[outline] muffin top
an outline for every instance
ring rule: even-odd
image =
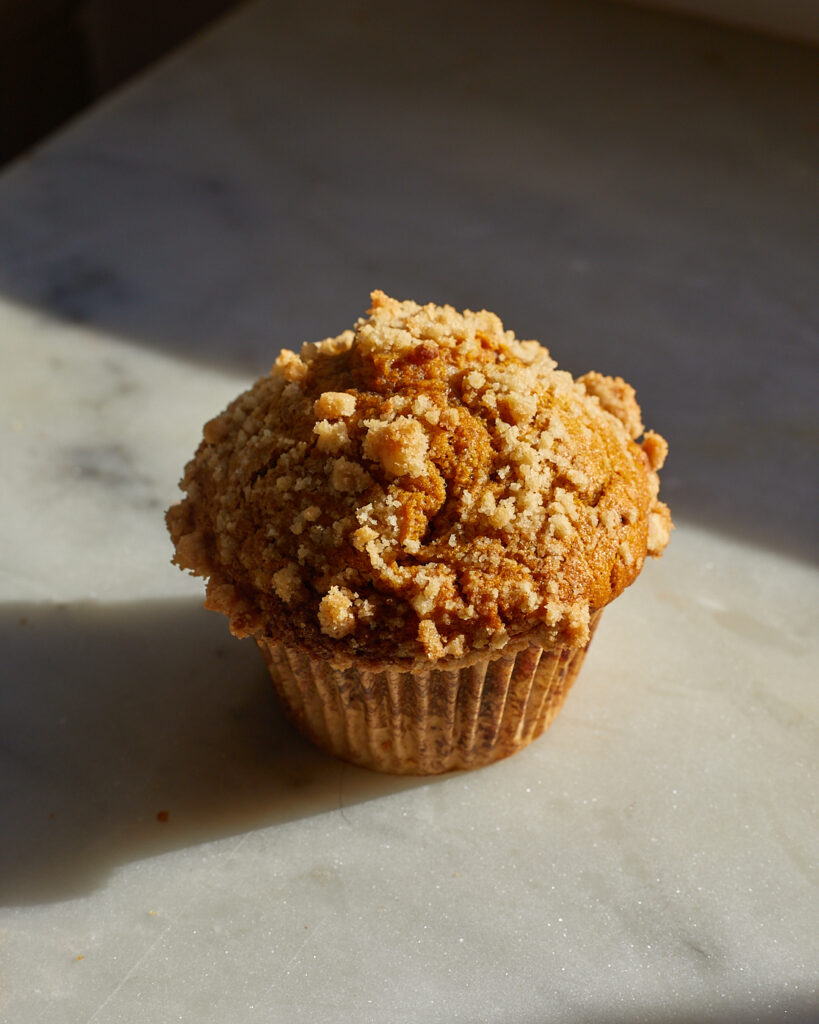
[[[536,341],[520,341],[491,313],[397,301],[376,290],[369,313],[350,332],[280,354],[271,371],[205,426],[203,439],[180,484],[187,496],[166,514],[179,566],[208,578],[206,605],[229,615],[232,632],[284,644],[340,664],[460,663],[512,645],[581,646],[587,642],[590,612],[602,609],[638,576],[647,554],[660,555],[668,540],[671,523],[668,507],[657,500],[658,475],[668,448],[662,437],[644,429],[633,389],[621,379],[590,373],[574,381]]]

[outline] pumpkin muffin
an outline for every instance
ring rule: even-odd
[[[318,745],[352,762],[393,773],[426,774],[487,764],[525,746],[549,724],[572,684],[602,609],[637,578],[647,555],[660,556],[672,526],[668,507],[658,500],[658,471],[668,451],[663,437],[644,429],[633,389],[621,379],[589,373],[574,381],[537,341],[520,341],[491,313],[397,301],[376,290],[368,315],[337,337],[303,345],[299,354],[284,349],[270,372],[204,427],[204,437],[180,484],[187,496],[166,513],[178,566],[208,579],[206,607],[227,614],[233,634],[257,640],[285,707],[300,729]]]

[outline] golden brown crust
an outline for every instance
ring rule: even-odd
[[[590,611],[601,609],[637,577],[647,554],[660,555],[672,526],[667,507],[657,500],[658,470],[668,449],[661,436],[648,432],[641,447],[630,438],[643,432],[634,392],[624,381],[590,373],[575,383],[537,342],[520,342],[490,313],[400,302],[374,291],[369,315],[339,337],[280,354],[272,371],[205,426],[203,440],[181,483],[188,496],[167,513],[178,565],[209,578],[207,605],[228,614],[234,633],[275,641],[339,663],[457,663],[528,638],[549,647],[585,645]]]

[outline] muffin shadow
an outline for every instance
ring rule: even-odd
[[[427,783],[431,780],[379,775],[334,759],[309,745],[285,719],[255,645],[232,639],[222,618],[204,612],[197,600],[155,600],[130,604],[6,605],[0,614],[6,684],[0,691],[0,814],[5,825],[5,840],[0,848],[0,905],[20,905],[72,898],[98,887],[115,867],[133,860],[317,814],[344,813],[344,807]]]

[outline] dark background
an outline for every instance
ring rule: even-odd
[[[143,0],[0,0],[0,163],[8,161],[69,118],[227,10],[239,6],[238,0],[163,0],[159,3],[147,3]]]
[[[222,15],[248,0],[164,0],[154,5],[143,0],[0,0],[0,166],[20,153],[75,114]],[[811,14],[811,0],[791,0],[787,3],[770,0],[769,4],[700,0],[692,4],[661,0],[652,5],[650,1],[641,5],[667,8],[690,6],[717,20],[722,13],[747,27],[807,38],[819,23],[819,14]]]

